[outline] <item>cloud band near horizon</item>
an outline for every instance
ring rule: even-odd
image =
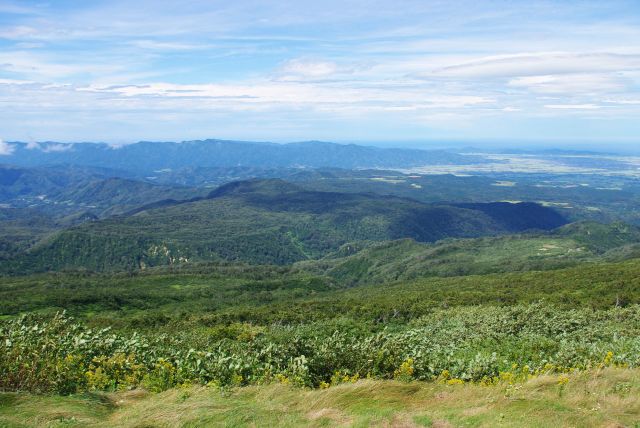
[[[386,141],[485,140],[596,141],[638,144],[640,129],[640,8],[635,1],[450,2],[438,1],[323,2],[274,2],[142,1],[49,2],[0,0],[0,136],[6,140],[37,140],[130,142],[142,139],[172,140],[214,137],[234,139],[285,140]]]

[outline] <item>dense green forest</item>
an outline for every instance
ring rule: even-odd
[[[344,391],[363,385],[438,385],[432,388],[525,388],[532,381],[550,379],[561,388],[582,382],[581,374],[622,371],[628,379],[640,364],[640,227],[620,221],[603,223],[551,203],[508,201],[493,202],[454,196],[463,185],[451,187],[449,201],[409,196],[400,183],[372,180],[368,172],[314,172],[303,172],[294,183],[276,179],[243,180],[225,184],[213,190],[181,188],[161,199],[162,186],[145,183],[123,191],[110,177],[97,182],[95,201],[104,195],[116,211],[37,210],[17,207],[3,209],[0,273],[0,423],[13,423],[7,406],[40,416],[44,410],[29,410],[34,394],[66,396],[59,402],[75,415],[80,407],[77,397],[114,401],[131,390],[161,395],[183,390],[187,401],[203,388],[228,396],[248,389],[285,388]],[[72,192],[89,201],[94,195],[83,187]],[[610,207],[609,202],[599,197],[582,203]],[[636,389],[634,377],[619,393]],[[243,405],[256,406],[257,400],[251,398]]]
[[[547,230],[566,224],[565,218],[555,210],[531,203],[497,203],[462,205],[424,204],[411,199],[371,194],[308,191],[281,180],[252,180],[227,184],[213,191],[206,197],[180,201],[164,200],[132,211],[126,215],[81,224],[56,234],[20,257],[5,262],[3,272],[8,273],[83,268],[98,270],[136,269],[154,265],[213,260],[230,260],[261,264],[287,264],[302,260],[318,258],[336,250],[344,244],[356,241],[380,241],[403,238],[410,238],[424,242],[431,242],[450,237],[469,237],[500,234],[533,229]]]

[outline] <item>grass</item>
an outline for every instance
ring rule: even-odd
[[[318,262],[302,262],[297,265],[301,267],[325,269],[326,274],[353,285],[357,284],[382,283],[400,279],[405,280],[437,276],[455,276],[515,271],[546,270],[572,266],[581,262],[598,260],[598,255],[570,237],[550,236],[532,236],[520,235],[462,240],[444,241],[434,245],[423,244],[409,240],[393,241],[374,245],[350,256],[339,258],[326,258]]]
[[[281,384],[247,387],[224,391],[203,387],[176,388],[159,394],[152,394],[139,390],[100,395],[86,395],[66,397],[29,395],[12,393],[0,394],[0,427],[73,426],[138,427],[224,427],[265,426],[296,427],[300,426],[319,427],[347,426],[352,427],[447,427],[460,426],[483,427],[597,427],[640,426],[640,369],[607,368],[572,374],[565,385],[560,385],[558,375],[547,375],[536,377],[523,384],[486,386],[472,384],[446,385],[435,383],[361,380],[355,383],[348,383],[321,390],[304,390]]]
[[[363,286],[341,289],[350,283],[346,280],[317,275],[292,268],[234,266],[209,268],[205,273],[158,272],[135,275],[57,274],[53,273],[11,278],[0,278],[0,316],[12,316],[28,312],[51,313],[65,309],[70,314],[83,317],[93,324],[118,326],[130,323],[153,325],[154,316],[166,316],[182,319],[183,313],[193,317],[205,316],[219,320],[269,324],[286,321],[305,322],[342,316],[351,316],[370,321],[399,309],[404,319],[417,318],[441,306],[502,305],[542,301],[571,308],[588,307],[604,309],[613,307],[618,299],[623,305],[640,303],[640,263],[636,259],[618,263],[585,263],[574,267],[544,272],[521,272],[442,278],[425,278],[389,282],[384,286]],[[351,266],[351,270],[357,276],[357,266]]]

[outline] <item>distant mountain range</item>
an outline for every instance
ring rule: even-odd
[[[375,168],[400,168],[438,164],[467,164],[484,162],[483,157],[466,155],[444,151],[369,147],[351,144],[347,145],[314,141],[284,144],[216,140],[172,142],[142,142],[121,146],[115,146],[102,143],[24,143],[18,142],[8,143],[12,153],[0,156],[0,163],[27,166],[35,166],[64,164],[108,168],[128,171],[137,174],[151,174],[184,168],[205,167],[254,167],[269,168],[298,167]]]
[[[24,255],[4,264],[5,272],[21,272],[84,268],[92,270],[135,269],[149,266],[200,261],[228,260],[262,264],[284,264],[321,257],[339,249],[344,243],[362,241],[383,241],[391,239],[410,238],[425,243],[451,237],[473,237],[518,232],[530,229],[548,230],[566,224],[564,217],[552,209],[531,203],[494,203],[463,206],[425,204],[411,199],[383,195],[310,191],[278,179],[235,182],[219,187],[207,196],[183,201],[168,199],[135,210],[127,214],[98,221],[89,221],[62,231],[34,247]]]
[[[579,224],[554,232],[554,237],[567,245],[542,249],[534,239],[531,249],[518,238],[513,241],[503,236],[530,230],[550,231],[578,219],[636,221],[637,182],[616,177],[587,176],[567,181],[550,175],[498,174],[483,176],[427,175],[404,173],[392,169],[415,165],[477,163],[485,159],[451,152],[379,148],[318,142],[279,144],[211,140],[176,143],[143,142],[117,148],[101,143],[9,143],[12,153],[0,156],[0,275],[72,269],[103,271],[134,270],[155,266],[209,262],[262,264],[321,263],[335,278],[355,284],[375,278],[357,270],[370,264],[373,253],[387,261],[375,260],[377,278],[392,279],[407,275],[472,273],[534,267],[563,266],[592,257],[626,258],[640,251],[638,230],[624,226],[605,230]],[[448,244],[448,238],[497,237],[494,241]],[[572,157],[568,161],[580,163],[607,162],[616,160]],[[350,257],[347,264],[326,261],[334,254]],[[387,245],[383,242],[407,239],[411,241]],[[355,256],[353,249],[372,249]],[[519,262],[510,255],[517,251]],[[597,240],[597,251],[590,243]],[[447,268],[440,270],[440,259]]]
[[[117,172],[95,168],[71,166],[63,167],[37,167],[29,168],[6,165],[0,165],[0,208],[37,208],[43,212],[58,215],[63,215],[86,211],[97,217],[123,213],[141,205],[157,200],[169,198],[185,199],[199,194],[193,188],[164,186],[127,178],[113,177]]]

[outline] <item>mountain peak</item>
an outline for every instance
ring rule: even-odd
[[[274,194],[296,192],[302,190],[299,186],[280,179],[249,179],[251,180],[235,181],[221,186],[209,193],[208,198],[215,198],[232,195],[247,194],[251,193]]]

